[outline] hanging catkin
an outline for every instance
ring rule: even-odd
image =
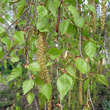
[[[96,35],[97,26],[96,13],[93,13],[93,31]],[[96,8],[95,4],[95,0],[92,0],[92,3],[95,8]]]
[[[105,26],[105,22],[106,12],[106,1],[104,0],[102,0],[102,4],[101,13],[101,30],[103,31]]]
[[[37,60],[40,65],[41,69],[40,73],[39,74],[39,75],[43,81],[44,79],[44,68],[45,64],[44,57],[44,48],[43,41],[44,43],[42,33],[41,34],[40,32],[39,37],[37,41]]]
[[[40,75],[41,79],[45,81],[45,83],[51,84],[51,78],[48,71],[47,67],[45,66],[46,64],[46,52],[47,48],[46,39],[46,34],[44,33],[39,33],[39,37],[37,41],[37,61],[39,62],[41,69],[40,74],[39,72],[39,77]],[[51,110],[51,97],[50,100],[48,102],[48,110]]]
[[[83,93],[82,88],[83,82],[81,81],[79,81],[79,102],[82,107],[83,103],[83,100],[82,91]],[[79,77],[82,78],[82,74],[83,73],[79,72]]]
[[[43,67],[46,69],[44,69],[45,75],[46,83],[51,84],[51,78],[49,74],[48,69],[45,67],[47,66]],[[47,48],[46,39],[46,35],[43,36],[44,40],[43,44],[44,42],[44,53],[46,52]],[[52,102],[51,97],[50,100],[48,102],[48,110],[51,110]],[[45,53],[44,58],[45,63],[46,65],[46,54]]]

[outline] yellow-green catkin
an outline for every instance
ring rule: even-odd
[[[97,12],[93,13],[93,31],[96,35],[97,26],[96,13]],[[96,0],[92,0],[92,3],[95,8],[96,8],[95,1]]]
[[[44,69],[45,63],[44,59],[45,61],[44,54],[44,45],[43,41],[44,43],[42,32],[41,34],[40,32],[39,37],[37,41],[37,60],[40,65],[41,69],[40,74],[39,72],[39,76],[40,76],[43,81],[44,79],[44,71],[45,67]]]
[[[46,83],[51,84],[51,77],[46,66],[44,67],[45,69],[45,75]],[[47,43],[46,45],[47,40],[46,39],[46,35],[44,35],[43,39],[44,37],[44,52],[46,53],[47,47]],[[52,103],[52,99],[50,97],[50,100],[48,102],[48,110],[51,110]],[[46,65],[46,54],[44,56],[45,61],[44,59]]]
[[[102,1],[101,14],[101,30],[103,31],[105,27],[105,23],[106,11],[106,2],[107,1],[103,0]]]
[[[39,33],[39,37],[37,41],[37,60],[40,65],[41,70],[39,74],[39,75],[41,78],[41,79],[45,81],[45,83],[51,84],[51,78],[48,71],[47,67],[45,66],[46,64],[46,52],[47,48],[46,39],[46,34],[44,33]],[[51,105],[52,105],[51,101],[51,97],[50,100],[48,102],[48,110],[51,110]]]
[[[83,103],[83,99],[82,92],[82,88],[83,82],[81,81],[79,81],[79,103],[82,107]],[[82,80],[82,74],[83,73],[79,72],[79,76]]]

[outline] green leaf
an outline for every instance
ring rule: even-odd
[[[6,14],[5,17],[6,20],[10,21],[10,17],[11,18],[9,14]]]
[[[32,71],[40,71],[40,64],[37,62],[33,62],[29,64],[29,69]]]
[[[66,67],[67,74],[68,73],[74,75],[75,75],[75,72],[72,66],[70,66]]]
[[[18,106],[16,106],[16,110],[20,110],[20,107]]]
[[[91,12],[96,13],[95,7],[93,5],[89,4],[88,3],[87,7]]]
[[[0,22],[4,24],[4,19],[2,18],[0,18]]]
[[[80,28],[82,28],[84,25],[85,20],[81,18],[77,19],[79,18],[75,18],[74,20],[75,24],[76,25]]]
[[[62,35],[67,31],[70,21],[71,20],[65,20],[65,18],[62,22],[61,24],[60,22],[59,29],[60,33],[61,31],[61,35]]]
[[[60,76],[58,80],[57,81],[57,87],[60,93],[61,98],[60,96],[61,100],[61,102],[68,91],[70,89],[71,89],[72,84],[73,86],[73,81],[71,77],[69,75],[65,74],[61,76]]]
[[[76,1],[75,0],[71,1],[73,0],[65,0],[65,4],[69,4],[74,5],[76,4]],[[78,2],[80,2],[79,0]]]
[[[25,8],[26,8],[26,1],[24,0],[20,0],[17,5],[17,17],[21,16],[19,15],[22,14],[24,10],[22,9]]]
[[[63,51],[59,49],[55,48],[50,48],[48,52],[49,53],[49,57],[53,60],[54,60],[60,56]]]
[[[6,44],[7,48],[8,51],[11,47],[11,40],[5,37],[0,40],[5,44]]]
[[[23,20],[19,22],[19,25],[26,25],[26,20]]]
[[[40,91],[45,97],[49,100],[52,93],[52,86],[49,84],[45,84],[41,86]]]
[[[85,47],[85,51],[88,56],[92,58],[95,54],[96,50],[96,43],[94,42],[90,42],[90,41],[86,43]]]
[[[63,107],[63,110],[69,110],[65,107]]]
[[[75,7],[71,5],[69,5],[68,8],[69,12],[70,11],[74,18],[77,18],[78,14],[76,7]]]
[[[3,63],[6,70],[7,68],[7,60],[5,59],[4,58]]]
[[[18,43],[24,43],[24,32],[20,31],[15,31],[15,33],[13,37],[15,38],[15,42]]]
[[[23,83],[23,87],[22,85],[24,95],[32,89],[34,85],[34,80],[30,79],[27,80],[26,79]]]
[[[4,51],[0,51],[0,58],[1,60],[4,54]]]
[[[20,93],[18,92],[17,91],[16,96],[17,101],[20,101]]]
[[[43,85],[44,83],[44,79],[43,81],[40,77],[36,77],[34,81],[36,85],[37,84],[39,86]]]
[[[11,62],[14,62],[12,63],[17,62],[19,61],[19,57],[15,55],[13,56],[11,56]]]
[[[88,90],[87,89],[87,87],[89,83],[89,79],[88,78],[85,82],[84,80],[84,91]]]
[[[38,96],[41,106],[44,106],[46,99],[46,97],[41,93],[39,93]]]
[[[48,28],[44,28],[38,31],[42,32],[50,32]]]
[[[10,55],[11,59],[11,62],[15,63],[13,62],[18,62],[19,61],[19,57],[17,56],[15,50],[13,50]]]
[[[7,85],[8,85],[8,84],[5,78],[0,78],[0,83]]]
[[[90,37],[89,36],[88,26],[85,26],[82,30],[82,36],[86,37]]]
[[[2,47],[0,47],[0,51],[2,51]]]
[[[76,28],[71,24],[69,24],[67,31],[67,32],[71,38],[75,38],[74,37],[76,33]]]
[[[12,74],[7,77],[8,81],[11,81],[18,77],[22,74],[22,69],[20,67],[14,68],[11,73]]]
[[[48,11],[47,10],[44,6],[40,5],[38,5],[37,8],[38,17],[41,18],[42,18],[47,15]]]
[[[30,92],[30,94],[29,92],[27,96],[27,100],[29,104],[29,105],[33,102],[34,98],[34,94]]]
[[[96,77],[97,77],[97,81],[101,84],[108,86],[110,85],[108,83],[105,76],[103,75],[97,74]]]
[[[37,29],[42,31],[43,28],[47,25],[48,21],[47,17],[46,17],[42,18],[42,19],[37,21]]]
[[[4,32],[6,30],[4,28],[0,26],[0,33]]]
[[[76,67],[78,68],[81,73],[86,73],[87,68],[87,64],[83,59],[79,58],[77,58],[75,62]]]
[[[45,65],[48,66],[50,66],[54,64],[56,62],[49,62]]]
[[[47,6],[49,10],[50,10],[54,17],[56,17],[59,5],[60,5],[60,2],[57,0],[51,1],[53,0],[49,0],[48,2],[48,6]]]

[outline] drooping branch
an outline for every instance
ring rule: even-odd
[[[28,10],[30,8],[28,7],[24,12],[21,16],[20,14],[20,17],[13,22],[7,29],[1,38],[3,38],[11,27],[12,26],[25,14]]]

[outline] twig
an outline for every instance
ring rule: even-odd
[[[0,63],[7,57],[16,46],[18,44],[14,44],[6,55],[4,55],[2,59],[1,58]]]
[[[44,6],[46,6],[46,4],[48,0],[45,0]]]
[[[72,76],[76,79],[80,81],[84,81],[88,79],[89,79],[91,78],[87,77],[84,79],[79,78],[74,75],[73,75],[69,73],[68,74]]]
[[[11,27],[12,26],[25,14],[28,10],[30,8],[28,7],[21,16],[12,23],[7,29],[1,38],[3,38]]]
[[[12,4],[19,2],[21,0],[17,0],[15,1],[10,1],[10,3],[14,3]]]
[[[34,94],[34,100],[36,108],[36,110],[40,110],[38,108],[38,105]]]

